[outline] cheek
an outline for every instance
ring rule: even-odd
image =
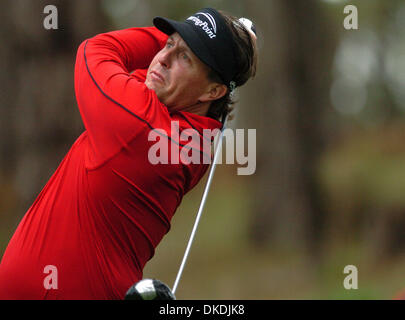
[[[147,76],[148,77],[150,72],[156,64],[158,60],[158,56],[156,55],[150,64],[148,69]]]
[[[170,85],[171,89],[172,92],[183,99],[187,98],[188,97],[192,97],[195,92],[197,88],[193,78],[188,75],[189,74],[182,72],[180,72],[175,74],[175,76],[171,78],[172,80]]]
[[[145,85],[150,89],[157,91],[160,88],[152,81],[150,73],[156,66],[156,65],[158,62],[158,56],[156,55],[150,64],[146,74]]]
[[[171,102],[175,105],[179,105],[183,107],[191,105],[196,104],[202,93],[202,89],[201,82],[193,75],[181,73],[180,72],[179,76],[173,86],[171,86],[170,94]]]
[[[173,71],[171,75],[172,80],[172,84],[183,91],[185,91],[190,94],[199,89],[200,82],[194,71],[184,67],[180,67],[173,70],[171,71]]]
[[[188,74],[186,78],[184,75],[184,81],[183,81],[185,92],[186,95],[194,98],[195,99],[199,98],[200,96],[204,91],[206,87],[206,83],[203,78],[200,74],[192,73],[193,74]]]

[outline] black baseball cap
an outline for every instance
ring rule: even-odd
[[[182,38],[197,57],[216,72],[227,87],[232,87],[231,83],[236,75],[237,71],[236,64],[236,59],[237,53],[236,48],[231,31],[228,26],[223,16],[216,10],[212,8],[204,8],[188,18],[183,22],[173,20],[161,17],[155,17],[153,23],[156,28],[168,35],[178,32]]]

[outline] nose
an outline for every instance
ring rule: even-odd
[[[159,57],[158,62],[165,68],[170,68],[171,62],[171,51],[169,48],[168,50],[164,50]]]

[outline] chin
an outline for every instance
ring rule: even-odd
[[[158,98],[160,102],[161,102],[166,105],[166,102],[168,102],[164,91],[162,87],[152,81],[145,80],[145,84],[149,89],[154,91]]]
[[[147,79],[146,79],[144,83],[149,89],[154,90],[153,85],[153,83]]]
[[[155,87],[157,86],[151,86],[153,87],[149,87],[149,89],[153,90],[155,93],[160,102],[166,105],[167,101],[167,100],[164,94],[161,89],[157,88]]]

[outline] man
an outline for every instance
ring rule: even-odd
[[[83,42],[79,47],[75,69],[75,90],[78,105],[86,130],[78,139],[22,220],[10,242],[0,264],[0,299],[122,299],[130,286],[141,279],[144,266],[153,256],[155,248],[170,228],[170,221],[185,194],[197,184],[209,166],[203,162],[186,164],[180,161],[152,164],[148,156],[150,149],[155,141],[150,141],[149,136],[152,131],[168,143],[169,160],[172,145],[185,146],[186,142],[174,136],[173,130],[193,129],[200,136],[204,129],[220,129],[224,118],[230,110],[231,90],[243,84],[255,73],[256,61],[255,37],[252,28],[213,9],[203,9],[182,23],[158,17],[153,20],[156,27],[134,28],[102,34]],[[187,149],[197,149],[201,157],[211,157],[200,144],[195,144]]]

